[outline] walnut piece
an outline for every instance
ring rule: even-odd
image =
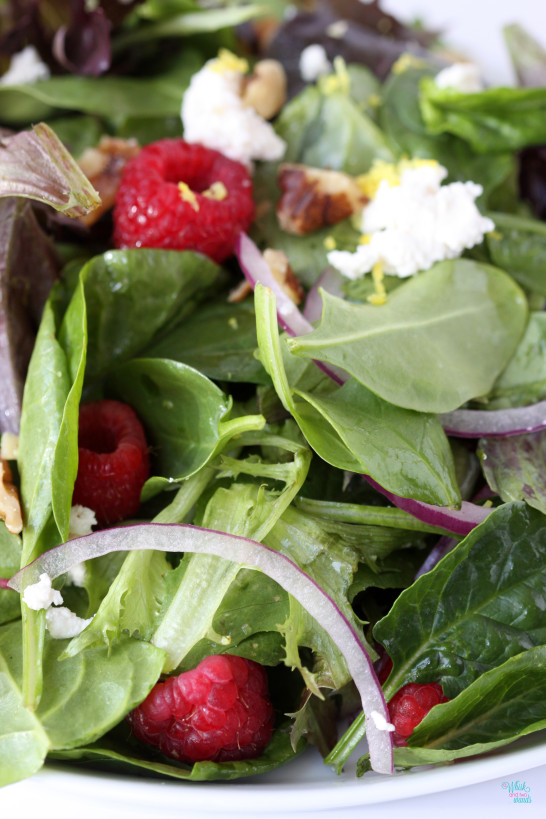
[[[299,164],[284,163],[279,167],[278,182],[282,195],[277,206],[277,216],[281,228],[292,234],[303,235],[318,229],[338,223],[362,208],[368,201],[353,178],[343,172],[314,168]]]
[[[19,534],[23,528],[21,508],[17,489],[13,483],[13,479],[10,467],[7,461],[0,457],[0,518],[4,520],[8,531],[14,534]]]
[[[124,167],[128,160],[139,154],[140,146],[135,139],[126,140],[118,138],[103,136],[96,148],[89,148],[84,151],[79,160],[78,164],[100,195],[101,205],[90,213],[80,217],[79,221],[88,227],[95,223],[106,211],[113,207]]]
[[[279,112],[286,101],[286,93],[287,81],[285,72],[281,63],[272,59],[267,59],[256,63],[252,74],[244,79],[241,97],[244,103],[253,108],[262,117],[267,120],[271,119]]]
[[[300,304],[303,298],[304,294],[303,288],[294,273],[291,267],[287,255],[282,251],[268,248],[262,254],[264,259],[270,268],[273,276],[282,289],[295,304]]]

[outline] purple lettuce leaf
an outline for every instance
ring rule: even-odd
[[[491,489],[500,496],[504,502],[522,501],[546,514],[546,429],[537,432],[505,438],[482,438],[478,446],[484,474]]]
[[[82,75],[99,76],[110,68],[112,56],[111,42],[110,37],[112,25],[101,6],[88,10],[85,0],[75,0],[72,4],[72,15],[69,23],[60,27],[56,32],[53,41],[53,53],[59,64],[72,73]]]
[[[22,196],[45,203],[71,217],[81,216],[95,209],[100,203],[99,195],[77,164],[50,127],[43,123],[33,126],[32,131],[23,131],[0,140],[0,197],[13,196]]]

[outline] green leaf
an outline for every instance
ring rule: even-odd
[[[406,410],[387,403],[354,380],[349,381],[337,390],[330,381],[324,392],[300,392],[291,388],[285,365],[285,361],[292,375],[298,373],[297,359],[290,355],[278,337],[274,296],[259,285],[256,289],[256,310],[258,321],[258,338],[262,360],[287,411],[292,414],[310,445],[321,458],[340,469],[368,474],[396,494],[442,505],[459,504],[460,497],[455,478],[451,453],[443,431],[434,417]],[[393,457],[400,466],[396,471],[391,467]]]
[[[546,225],[537,219],[526,218],[495,212],[490,215],[495,224],[496,230],[486,235],[485,239],[492,263],[508,272],[522,287],[546,297],[546,277],[545,273],[546,259]]]
[[[486,438],[480,440],[478,446],[484,474],[490,488],[506,502],[523,500],[546,515],[546,472],[545,468],[546,452],[546,429],[532,433],[506,437]]]
[[[488,398],[487,407],[493,409],[516,407],[537,402],[546,396],[546,312],[531,312],[525,333],[513,356],[496,381]]]
[[[21,562],[21,551],[22,547],[21,538],[17,535],[10,533],[2,520],[0,523],[0,577],[6,578],[11,577],[19,570]],[[20,596],[11,589],[0,589],[0,625],[7,622],[19,618],[21,610]]]
[[[440,682],[447,697],[452,698],[488,670],[501,665],[509,658],[546,641],[542,609],[536,604],[537,596],[542,596],[546,577],[546,517],[522,503],[511,503],[499,507],[436,565],[399,596],[388,615],[375,626],[374,636],[382,644],[393,661],[393,671],[386,685],[385,695],[388,700],[401,685],[411,682]]]
[[[0,786],[8,785],[32,775],[41,768],[49,747],[49,740],[37,716],[24,706],[20,682],[20,668],[13,670],[13,645],[19,646],[21,633],[19,624],[0,629],[0,712],[2,716],[0,723]]]
[[[431,77],[424,77],[421,82],[420,106],[424,120],[431,134],[452,133],[469,142],[474,151],[480,154],[508,151],[516,151],[529,145],[540,144],[544,137],[543,111],[546,105],[546,88],[521,88],[511,87],[491,88],[475,93],[464,93],[451,88],[439,88]]]
[[[509,276],[495,268],[465,259],[440,262],[396,289],[383,306],[352,304],[323,292],[324,310],[319,328],[304,336],[287,340],[290,350],[299,355],[328,362],[344,369],[382,398],[396,405],[423,412],[443,412],[453,410],[470,399],[487,393],[515,350],[523,332],[527,316],[526,298]]]

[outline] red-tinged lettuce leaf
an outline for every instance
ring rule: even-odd
[[[423,575],[398,597],[391,610],[374,628],[374,637],[383,645],[393,662],[393,670],[386,684],[385,695],[388,700],[402,685],[411,682],[439,682],[450,700],[486,672],[503,664],[511,657],[546,642],[543,601],[546,578],[546,518],[542,514],[521,502],[506,504],[496,509],[429,572]]]
[[[537,432],[502,438],[482,438],[479,443],[479,447],[483,471],[490,488],[506,502],[522,500],[546,515],[546,429]]]
[[[50,289],[57,277],[59,265],[53,245],[38,224],[31,203],[17,196],[0,199],[0,376],[2,383],[0,394],[0,431],[18,432],[24,380],[42,310]]]
[[[0,143],[0,197],[11,196],[22,196],[42,202],[51,206],[69,216],[76,217],[81,216],[95,209],[100,203],[99,195],[51,128],[44,123],[39,123],[30,131],[23,131],[2,139]]]
[[[517,78],[519,85],[527,87],[537,87],[546,86],[546,49],[520,25],[515,23],[504,27],[503,32],[505,41]]]
[[[519,185],[522,198],[528,202],[537,218],[546,220],[546,145],[525,148],[520,154]]]
[[[86,75],[97,76],[108,70],[111,63],[112,53],[110,36],[112,25],[101,6],[88,10],[86,0],[76,0],[72,5],[72,17],[69,24],[64,25],[57,29],[53,41],[53,53],[59,63],[66,69],[72,73]]]

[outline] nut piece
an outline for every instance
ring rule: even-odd
[[[21,508],[17,489],[13,484],[13,480],[10,466],[6,460],[0,458],[0,518],[4,520],[8,531],[14,534],[19,534],[23,528]]]
[[[227,299],[228,303],[238,303],[243,301],[246,297],[252,293],[252,288],[249,282],[244,278],[236,287],[232,289],[228,295]]]
[[[140,147],[135,139],[124,140],[124,139],[105,136],[101,138],[99,145],[95,148],[86,149],[77,163],[101,196],[101,206],[78,220],[88,227],[93,224],[108,210],[114,205],[117,191],[125,164],[140,152]]]
[[[269,120],[279,112],[286,100],[286,89],[287,83],[285,71],[280,62],[270,59],[256,62],[253,74],[244,79],[241,96],[244,103],[254,109],[264,119]]]
[[[303,235],[324,227],[338,223],[362,208],[368,201],[353,178],[343,172],[313,168],[304,165],[286,163],[280,166],[278,177],[278,184],[282,191],[282,195],[277,207],[277,215],[280,226],[287,232],[298,235]]]
[[[288,258],[283,251],[268,248],[262,254],[264,259],[270,268],[273,276],[287,296],[296,304],[300,304],[304,295],[303,289],[299,281],[290,266]]]

